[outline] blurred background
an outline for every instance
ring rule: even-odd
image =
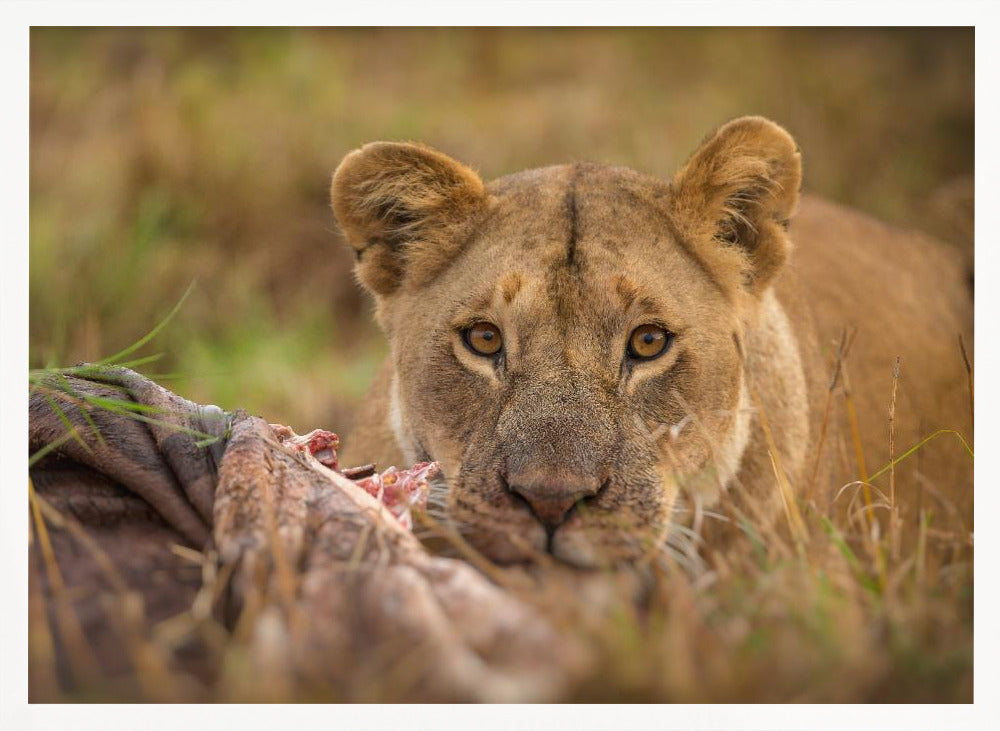
[[[32,367],[98,360],[134,342],[159,322],[195,280],[195,289],[168,327],[145,352],[163,352],[163,359],[143,370],[187,398],[228,408],[242,407],[303,432],[319,425],[345,431],[386,347],[370,318],[371,304],[352,279],[350,255],[337,232],[327,199],[330,174],[346,152],[377,139],[421,140],[473,166],[487,179],[532,166],[577,160],[609,161],[668,177],[712,128],[734,116],[763,113],[795,135],[804,156],[805,188],[894,222],[930,231],[960,246],[972,248],[974,93],[974,31],[970,29],[35,29],[31,31],[30,146],[30,358]]]

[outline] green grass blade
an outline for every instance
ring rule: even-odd
[[[865,589],[877,596],[879,592],[879,585],[864,569],[856,555],[830,520],[825,516],[819,516],[825,532],[846,560],[849,566]]]
[[[151,331],[134,343],[122,350],[109,357],[97,362],[95,365],[109,365],[117,363],[141,348],[161,332],[181,308],[195,287],[195,282],[192,282],[184,294],[167,316],[156,325]]]
[[[92,453],[90,446],[86,444],[80,436],[76,428],[64,411],[49,394],[44,394],[44,398],[52,410],[63,424],[67,430],[67,435],[77,441],[88,453]]]
[[[127,412],[137,413],[158,414],[163,414],[168,413],[165,409],[129,400],[123,400],[101,397],[88,394],[82,394],[80,398],[90,404],[97,407],[105,410],[123,414]]]
[[[139,367],[146,364],[158,361],[163,357],[164,353],[157,353],[127,361],[114,363],[114,367],[121,368],[128,368],[134,370]]]
[[[28,465],[29,469],[46,456],[74,437],[73,433],[68,432],[61,437],[47,444],[29,457]]]
[[[926,437],[888,464],[870,476],[869,481],[873,480],[884,474],[917,451],[930,441],[944,434],[953,434],[961,443],[968,453],[970,457],[974,459],[974,452],[966,440],[957,430],[951,429],[940,429]]]

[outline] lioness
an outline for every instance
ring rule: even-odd
[[[525,171],[484,184],[470,168],[421,145],[377,142],[348,154],[332,177],[332,209],[357,257],[356,276],[377,300],[376,316],[392,346],[355,428],[344,440],[344,463],[406,464],[429,459],[440,461],[447,482],[447,514],[477,548],[498,562],[517,562],[543,551],[573,566],[594,567],[633,559],[676,520],[677,498],[685,491],[706,506],[722,500],[751,508],[765,522],[782,511],[778,475],[825,509],[840,486],[871,474],[888,460],[888,413],[896,356],[902,356],[894,423],[896,455],[937,428],[955,428],[971,438],[969,382],[956,335],[971,347],[972,305],[967,266],[959,252],[915,232],[898,230],[829,202],[799,195],[802,161],[791,135],[768,119],[745,116],[715,130],[669,182],[623,168],[581,163]],[[957,442],[938,438],[896,468],[901,504],[914,504],[917,490],[927,487],[951,507],[970,509],[972,461]],[[824,414],[845,328],[858,328],[856,337],[824,428]],[[849,386],[861,449],[855,449],[841,388]]]

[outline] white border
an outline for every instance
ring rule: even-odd
[[[1000,345],[994,313],[1000,312],[1000,289],[991,286],[993,279],[1000,271],[1000,250],[992,243],[991,224],[976,225],[975,266],[976,292],[974,369],[987,377],[976,379],[975,418],[975,438],[978,446],[986,445],[987,449],[981,450],[975,468],[975,514],[979,519],[975,548],[975,566],[988,568],[974,573],[974,671],[973,694],[977,707],[988,708],[993,728],[1000,728],[1000,712],[997,701],[1000,675],[996,654],[1000,646],[1000,629],[992,619],[998,615],[998,594],[994,568],[1000,551],[997,536],[990,522],[981,522],[1000,512],[1000,496],[991,488],[998,476],[997,445],[998,425],[990,416],[1000,407],[1000,384],[990,375],[997,373],[1000,366]],[[979,222],[988,218],[995,209],[998,187],[996,176],[991,173],[1000,161],[1000,146],[997,141],[998,101],[996,92],[1000,67],[1000,29],[993,15],[992,21],[977,25],[975,43],[976,78],[975,91],[975,206]]]
[[[878,728],[939,729],[1000,727],[997,699],[1000,677],[995,656],[998,645],[996,586],[993,576],[998,546],[990,524],[981,525],[977,543],[978,565],[989,567],[976,584],[975,706],[582,706],[221,706],[27,706],[26,496],[23,487],[27,449],[26,391],[23,378],[27,368],[28,32],[29,25],[172,25],[176,24],[247,25],[437,25],[711,25],[723,18],[729,25],[976,25],[976,198],[981,217],[991,215],[998,193],[994,176],[998,166],[996,98],[1000,37],[990,3],[956,0],[950,2],[857,0],[725,2],[496,2],[486,5],[455,1],[356,3],[341,5],[290,0],[243,2],[175,2],[164,6],[126,2],[27,2],[21,0],[0,5],[0,73],[3,77],[0,153],[4,237],[0,273],[0,513],[0,726],[7,728],[93,728],[196,729],[221,727],[246,729],[299,728],[415,729],[522,728],[595,729],[612,728],[777,729]],[[977,383],[977,414],[996,415],[1000,389],[992,375],[1000,371],[993,313],[1000,312],[999,290],[990,286],[1000,258],[991,225],[980,226],[977,249],[976,368],[987,376]],[[977,472],[976,510],[980,517],[997,515],[995,425],[980,417],[976,432],[982,450]]]
[[[561,731],[593,731],[637,729],[681,729],[696,730],[727,729],[749,731],[766,728],[775,731],[846,729],[905,729],[909,731],[954,731],[960,729],[996,730],[996,717],[988,717],[978,705],[946,706],[920,705],[619,705],[426,705],[159,705],[154,709],[144,705],[74,705],[31,706],[26,717],[35,722],[31,726],[66,730],[118,728],[147,731],[190,731],[219,728],[259,731],[292,728],[304,731],[326,729],[452,731],[483,731],[517,729],[557,729]],[[27,728],[27,724],[17,724],[11,728]]]
[[[278,3],[261,0],[216,0],[209,2],[182,0],[166,3],[137,3],[124,0],[55,0],[33,3],[23,0],[8,1],[5,7],[14,6],[14,15],[31,25],[239,25],[434,26],[490,25],[607,26],[651,25],[655,26],[716,25],[723,18],[726,25],[745,25],[972,26],[983,20],[991,0],[954,0],[947,5],[931,0],[617,0],[496,0],[487,4],[458,0],[427,0],[417,3],[400,0],[383,0],[366,3],[293,0]]]

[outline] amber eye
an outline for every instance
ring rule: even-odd
[[[487,356],[494,356],[501,350],[503,343],[502,336],[499,328],[491,323],[483,321],[474,324],[463,332],[463,338],[467,346],[474,352],[480,355]]]
[[[634,358],[645,360],[653,359],[664,353],[672,340],[673,334],[658,325],[648,324],[637,327],[630,336],[628,347],[628,354]]]

